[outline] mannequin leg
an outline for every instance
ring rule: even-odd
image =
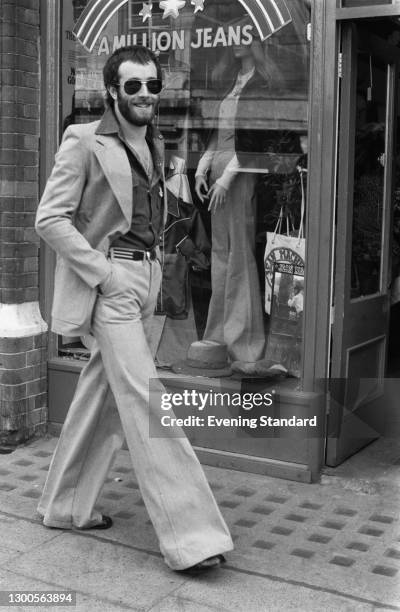
[[[228,192],[226,204],[212,215],[212,262],[211,273],[212,291],[204,339],[225,342],[231,359],[249,362],[257,361],[263,357],[265,349],[265,339],[261,298],[255,254],[256,206],[254,195],[255,179],[254,175],[242,173],[237,176]]]
[[[254,175],[242,173],[238,176],[234,183],[234,189],[230,201],[227,223],[228,225],[230,247],[226,272],[225,297],[224,336],[231,359],[252,362],[262,359],[265,349],[265,339],[261,296],[255,254],[256,212],[256,202],[254,197],[255,179]]]
[[[212,217],[212,240],[211,263],[211,282],[212,292],[208,310],[207,322],[203,337],[204,340],[211,340],[221,343],[225,343],[224,334],[224,323],[226,304],[225,300],[227,276],[226,272],[228,264],[230,245],[226,222],[226,214],[225,210],[229,204],[228,202],[222,211],[217,211]]]

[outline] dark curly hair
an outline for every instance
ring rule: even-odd
[[[144,65],[150,63],[154,63],[157,71],[157,78],[162,79],[162,75],[161,66],[158,58],[155,53],[146,47],[139,45],[132,45],[118,48],[108,59],[103,68],[103,78],[106,91],[106,102],[109,106],[113,106],[113,99],[108,90],[108,87],[117,83],[119,79],[118,74],[119,66],[126,61],[130,61]]]

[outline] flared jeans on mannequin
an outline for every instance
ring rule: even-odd
[[[233,546],[229,531],[221,514],[193,449],[180,429],[162,437],[150,437],[149,432],[149,419],[160,420],[160,402],[149,400],[149,382],[151,378],[161,394],[163,389],[157,375],[146,337],[153,312],[161,275],[159,261],[131,261],[117,260],[112,263],[112,272],[97,300],[93,317],[93,333],[95,340],[90,359],[80,376],[78,386],[53,457],[38,510],[46,526],[64,528],[87,528],[101,521],[101,514],[95,505],[116,453],[121,447],[125,436],[143,499],[159,540],[160,548],[167,564],[173,569],[185,569],[208,557],[231,550]],[[112,408],[106,400],[111,386],[117,408]]]
[[[255,175],[248,173],[240,173],[235,178],[227,193],[225,204],[212,214],[212,248],[211,279],[212,291],[204,339],[227,344],[230,358],[234,360],[253,362],[263,358],[265,349],[265,341],[261,297],[255,255],[256,202],[254,197]],[[220,175],[221,169],[216,165],[211,176],[211,183]],[[221,154],[223,168],[226,162]]]

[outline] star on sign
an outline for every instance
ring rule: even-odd
[[[161,7],[164,11],[162,19],[166,19],[169,15],[176,19],[179,15],[179,10],[185,6],[186,2],[185,0],[163,0],[159,3],[160,9]]]
[[[195,6],[195,8],[194,13],[196,14],[197,12],[201,10],[202,12],[204,9],[204,0],[191,0],[191,5]]]
[[[150,4],[143,3],[143,7],[141,11],[140,10],[139,15],[143,17],[143,23],[152,16],[152,6],[151,2]]]

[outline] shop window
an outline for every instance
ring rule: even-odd
[[[357,59],[357,109],[355,143],[354,194],[353,209],[352,234],[351,297],[358,298],[378,293],[381,289],[381,277],[382,255],[385,157],[386,138],[385,129],[387,106],[387,67],[383,62],[369,54],[359,51]]]
[[[185,3],[135,1],[108,3],[109,17],[93,14],[80,33],[75,25],[92,4],[81,0],[64,0],[62,17],[61,122],[62,130],[72,123],[82,123],[99,119],[104,110],[103,64],[116,48],[127,44],[144,44],[158,53],[162,65],[164,86],[156,122],[165,139],[170,219],[166,229],[164,247],[166,264],[162,304],[159,299],[154,329],[157,365],[165,368],[184,360],[193,341],[207,339],[228,344],[230,361],[239,362],[237,373],[252,374],[255,361],[259,372],[274,364],[293,377],[300,377],[302,345],[302,315],[304,307],[304,235],[307,183],[307,131],[309,72],[308,24],[311,20],[309,0],[262,1],[259,15],[249,2],[226,0],[192,0]],[[79,339],[60,338],[59,354],[68,358],[87,358],[89,348]],[[225,203],[210,213],[207,191],[212,185],[225,195]]]

